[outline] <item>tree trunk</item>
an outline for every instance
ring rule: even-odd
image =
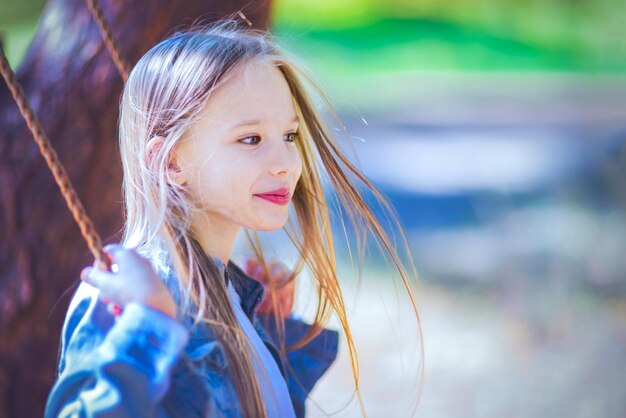
[[[93,260],[6,86],[0,82],[0,237],[0,418],[42,416],[46,399],[55,376],[60,330],[71,295],[79,282],[78,275],[81,268]],[[121,228],[121,165],[118,158],[117,143],[118,105],[122,82],[83,0],[50,0],[42,14],[37,32],[17,76],[40,120],[105,243],[119,240]],[[259,29],[268,28],[270,1],[229,0],[180,0],[101,0],[101,7],[125,59],[132,65],[148,49],[175,29],[199,20],[211,21],[240,11]]]

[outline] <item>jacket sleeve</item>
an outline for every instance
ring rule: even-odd
[[[98,299],[98,290],[82,281],[71,302],[62,330],[58,376],[50,392],[45,409],[45,418],[62,417],[136,417],[153,416],[157,405],[168,390],[171,371],[188,338],[188,331],[184,325],[164,314],[146,306],[134,303],[125,306],[122,314],[116,318],[107,313],[106,305]]]
[[[286,354],[286,358],[283,357],[288,387],[297,417],[305,417],[305,401],[315,384],[328,369],[337,357],[339,336],[338,332],[330,329],[322,329],[319,335],[302,347]],[[285,347],[300,341],[312,326],[294,317],[285,318]],[[269,315],[256,314],[264,329],[277,346],[280,341],[273,316]]]

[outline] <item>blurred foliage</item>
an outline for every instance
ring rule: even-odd
[[[5,53],[11,64],[15,67],[21,60],[35,32],[38,18],[45,4],[45,0],[0,0],[0,37]]]
[[[15,24],[23,23],[26,21],[31,21],[39,15],[45,3],[45,0],[0,0],[0,27],[4,29]]]
[[[286,39],[285,46],[289,49],[308,52],[317,60],[328,60],[320,66],[336,67],[339,72],[342,64],[358,62],[359,66],[374,70],[399,69],[403,70],[438,69],[461,70],[547,70],[597,72],[626,72],[626,27],[622,24],[626,19],[626,8],[620,6],[620,0],[527,0],[523,1],[505,0],[413,0],[344,0],[340,2],[329,0],[275,0],[274,19],[277,33]]]
[[[276,32],[284,41],[284,47],[304,55],[324,72],[352,73],[355,64],[365,71],[411,70],[520,70],[626,73],[626,25],[626,9],[620,0],[374,0],[274,0],[273,16]],[[3,33],[7,52],[12,62],[18,62],[28,44],[45,0],[0,0],[0,29]]]

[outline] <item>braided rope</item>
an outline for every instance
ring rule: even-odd
[[[68,207],[80,229],[81,233],[94,257],[104,266],[109,266],[106,255],[103,250],[101,240],[85,210],[67,174],[33,110],[25,94],[9,64],[3,49],[0,44],[0,71],[32,134],[39,147],[40,152],[44,158],[66,202]]]
[[[30,103],[10,66],[3,49],[0,44],[0,71],[32,135],[39,147],[40,153],[44,158],[65,200],[68,207],[80,229],[82,235],[86,242],[91,253],[101,266],[110,269],[110,262],[102,246],[102,241],[77,194],[65,170],[34,112]],[[123,58],[108,26],[104,20],[102,11],[96,0],[87,0],[87,6],[98,27],[104,42],[123,81],[127,80],[129,72],[129,66]]]
[[[110,29],[103,17],[102,9],[98,5],[97,0],[86,0],[87,5],[90,12],[98,27],[104,42],[124,83],[127,79],[130,71],[127,62],[123,59],[119,48],[113,37]]]

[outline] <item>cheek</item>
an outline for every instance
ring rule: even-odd
[[[302,160],[299,154],[298,153],[297,164],[297,178],[299,178],[301,176],[302,172]]]
[[[198,206],[208,208],[215,208],[223,203],[229,196],[230,181],[229,174],[225,172],[222,168],[210,162],[201,166],[196,166],[192,173],[190,173],[189,180],[189,184],[192,194],[194,200]]]
[[[297,183],[302,173],[302,160],[300,156],[299,151],[296,155],[296,162],[294,172],[294,184]]]
[[[205,205],[226,215],[233,215],[245,209],[250,204],[251,198],[251,192],[254,180],[251,176],[252,170],[241,160],[242,166],[229,165],[218,167],[212,167],[204,172],[202,176],[204,185],[200,184]]]

